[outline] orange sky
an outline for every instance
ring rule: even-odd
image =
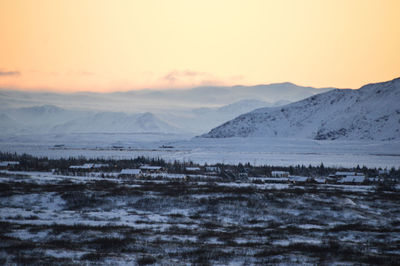
[[[346,88],[357,88],[366,83],[384,81],[400,76],[400,0],[394,0],[231,0],[125,0],[110,1],[106,0],[0,0],[0,88],[41,89],[57,91],[107,91],[149,88],[177,88],[204,85],[249,85],[287,81],[317,87],[330,86]]]

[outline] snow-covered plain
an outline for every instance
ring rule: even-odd
[[[228,163],[235,164],[248,162],[255,165],[273,165],[277,166],[302,165],[318,165],[322,163],[328,166],[354,167],[358,165],[362,166],[382,168],[400,167],[400,141],[339,141],[301,139],[275,138],[227,138],[223,139],[201,138],[193,138],[189,135],[147,134],[100,134],[76,134],[64,135],[60,134],[31,136],[10,138],[4,138],[0,140],[0,151],[7,152],[27,153],[37,156],[46,156],[53,158],[85,156],[91,158],[112,158],[117,159],[132,158],[137,156],[158,157],[171,161],[175,160],[186,161],[192,161],[203,164],[222,163]],[[54,145],[66,145],[55,149]]]

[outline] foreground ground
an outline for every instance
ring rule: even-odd
[[[144,180],[63,176],[37,172],[14,173],[3,171],[0,175],[0,264],[7,264],[79,264],[83,263],[120,264],[161,264],[168,265],[195,264],[230,265],[280,263],[292,263],[397,264],[400,258],[400,190],[387,191],[376,186],[314,185],[297,186],[288,184],[216,182],[191,182],[167,180]]]

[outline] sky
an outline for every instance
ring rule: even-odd
[[[250,85],[286,82],[319,87],[358,88],[366,83],[385,81],[400,76],[400,0],[200,0],[114,0],[0,0],[0,87],[12,89],[59,91],[64,92],[87,91],[105,92],[149,88],[184,88],[200,86],[213,86]]]

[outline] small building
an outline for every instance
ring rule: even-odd
[[[209,173],[213,173],[220,174],[221,172],[221,168],[220,168],[217,166],[208,166],[204,167],[204,170]]]
[[[187,167],[185,168],[186,172],[191,173],[198,173],[202,170],[201,169],[200,167]]]
[[[314,178],[314,181],[319,184],[323,184],[327,183],[327,179],[323,178]]]
[[[290,176],[289,178],[289,182],[294,183],[292,184],[304,183],[308,182],[310,179],[309,177],[299,176]]]
[[[220,167],[214,166],[206,166],[204,169],[206,173],[206,175],[216,175],[221,173],[221,171]]]
[[[271,174],[272,177],[289,177],[289,172],[283,171],[272,171]]]
[[[124,148],[124,146],[118,145],[112,145],[112,149],[119,150],[123,150]]]
[[[380,176],[384,175],[388,175],[389,173],[388,169],[380,169],[379,171],[378,169],[378,173]]]
[[[142,173],[141,169],[122,169],[119,176],[124,177],[136,177],[141,175]]]
[[[69,168],[69,169],[77,171],[91,171],[95,169],[98,169],[105,168],[109,167],[109,164],[100,164],[90,163],[86,163],[82,165],[71,165]]]
[[[143,165],[144,166],[140,166],[140,170],[141,168],[142,172],[149,173],[158,173],[162,171],[162,167],[161,166],[157,166]]]
[[[330,175],[329,177],[331,181],[334,181],[332,183],[348,184],[355,183],[359,183],[357,184],[364,183],[366,180],[364,174],[355,172],[336,172],[335,175]]]
[[[235,174],[233,174],[233,180],[236,182],[246,182],[246,184],[249,180],[248,173],[244,172],[239,172]]]
[[[52,147],[55,148],[57,149],[58,148],[65,148],[65,144],[56,144]]]
[[[259,181],[266,183],[286,183],[290,180],[289,179],[288,177],[280,177],[282,178],[274,177],[249,177],[250,180]]]
[[[93,167],[92,168],[98,169],[105,168],[109,167],[109,164],[93,164]]]
[[[339,171],[335,173],[335,177],[338,178],[340,178],[348,176],[355,176],[358,174],[355,172],[341,172]]]
[[[374,183],[379,183],[383,182],[383,178],[377,177],[377,176],[375,177],[369,177],[368,180],[369,182]]]
[[[337,175],[331,174],[327,177],[326,178],[326,183],[333,184],[335,184],[337,182],[338,178],[335,176]]]
[[[336,182],[340,183],[353,183],[360,184],[365,182],[365,176],[363,175],[349,175],[345,177],[344,177]]]
[[[86,163],[82,165],[72,165],[69,167],[70,169],[79,170],[88,170],[92,169],[94,164],[92,163]]]
[[[248,173],[246,172],[240,172],[239,175],[239,179],[243,180],[247,180],[248,178]]]
[[[170,149],[174,148],[174,146],[168,145],[163,145],[159,147],[162,149]]]
[[[11,169],[20,164],[18,161],[4,161],[0,162],[0,169]]]

